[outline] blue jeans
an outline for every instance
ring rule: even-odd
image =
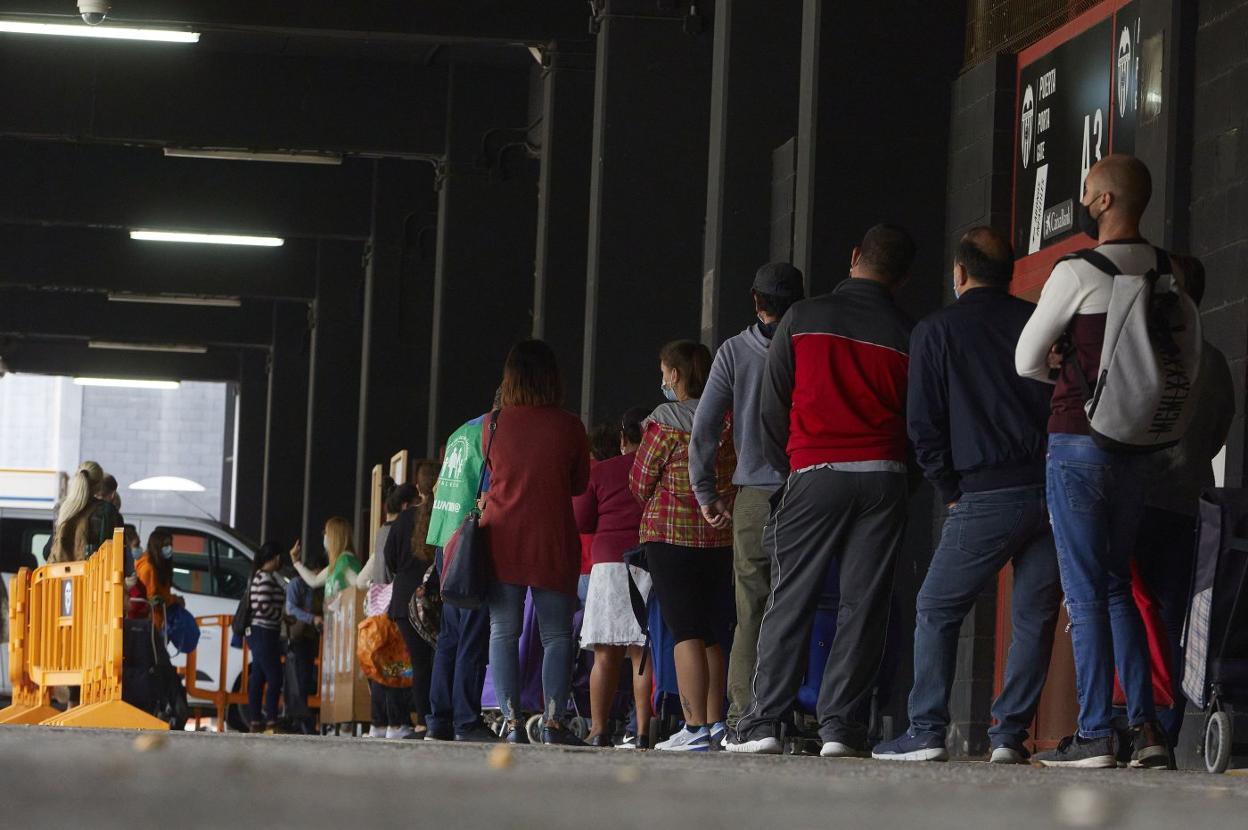
[[[489,611],[484,607],[467,611],[444,603],[438,643],[434,652],[430,688],[430,711],[426,724],[434,734],[449,729],[455,734],[464,734],[481,723],[481,699],[488,658],[489,636]],[[437,547],[435,555],[435,570],[440,574],[442,566],[442,549]]]
[[[278,714],[278,701],[283,685],[282,648],[279,630],[252,625],[246,639],[252,660],[248,681],[249,717],[253,723],[271,723],[276,721]],[[263,708],[260,703],[263,695]]]
[[[543,650],[542,681],[545,719],[559,719],[567,706],[570,688],[573,656],[572,622],[578,604],[575,596],[538,588],[532,588]],[[525,595],[529,587],[496,582],[491,586],[487,602],[490,618],[489,660],[497,699],[506,718],[516,721],[521,715],[518,704],[520,697],[519,640],[523,623]]]
[[[1084,739],[1112,736],[1112,704],[1115,667],[1126,695],[1128,719],[1132,727],[1155,718],[1148,648],[1144,628],[1131,591],[1130,562],[1143,511],[1143,495],[1148,469],[1146,456],[1107,452],[1097,447],[1090,437],[1068,434],[1052,434],[1049,441],[1047,468],[1047,493],[1067,611],[1071,621],[1079,708],[1078,731]]]
[[[1023,746],[1047,677],[1061,595],[1058,565],[1048,519],[1043,484],[964,494],[950,511],[918,597],[914,649],[914,685],[909,698],[910,727],[918,733],[946,734],[950,719],[948,704],[956,668],[959,629],[979,596],[1008,561],[1013,563],[1012,637],[1002,690],[992,708],[994,724],[988,732],[993,746]]]

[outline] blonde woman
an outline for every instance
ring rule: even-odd
[[[363,584],[359,577],[362,567],[352,548],[352,526],[345,518],[333,517],[327,521],[324,527],[322,543],[327,555],[328,566],[318,571],[309,570],[301,561],[301,542],[296,542],[290,553],[293,565],[301,578],[313,589],[324,586],[326,600],[343,589]]]
[[[124,522],[120,513],[110,502],[99,499],[94,495],[105,478],[105,473],[96,461],[85,461],[69,479],[65,496],[57,512],[55,527],[47,562],[68,562],[86,560],[106,541],[111,538],[114,528],[123,528]]]

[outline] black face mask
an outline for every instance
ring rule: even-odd
[[[1099,239],[1099,227],[1097,218],[1092,217],[1089,207],[1081,203],[1077,203],[1075,219],[1078,229],[1094,240]]]
[[[772,339],[777,328],[779,322],[766,323],[760,317],[757,323],[761,334],[768,340]]]

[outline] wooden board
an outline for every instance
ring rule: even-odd
[[[364,617],[367,592],[359,588],[346,588],[325,602],[324,613],[324,639],[322,656],[321,713],[322,722],[327,724],[366,723],[371,720],[370,694],[367,680],[359,666],[355,651],[357,627]]]

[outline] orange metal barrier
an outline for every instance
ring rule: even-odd
[[[39,568],[11,602],[11,607],[24,601],[28,604],[11,614],[25,615],[23,640],[14,625],[10,642],[10,675],[23,677],[25,701],[33,700],[36,707],[48,703],[52,686],[79,686],[81,704],[38,721],[44,725],[168,730],[168,724],[122,701],[122,659],[125,592],[123,531],[119,529],[88,561],[50,564]],[[0,712],[1,719],[18,705],[25,707],[15,722],[31,723],[31,703],[17,703],[15,682],[15,706]]]
[[[217,669],[217,688],[210,689],[199,686],[197,676],[197,653],[193,651],[186,655],[185,680],[188,697],[210,701],[216,711],[216,732],[225,732],[227,723],[226,714],[229,707],[235,705],[244,707],[248,704],[247,690],[250,668],[249,648],[245,638],[242,647],[242,668],[238,692],[225,687],[228,681],[228,663],[233,615],[212,615],[195,618],[201,630],[210,627],[220,628],[219,640],[221,644]],[[321,699],[319,693],[308,697],[307,707],[320,710]],[[320,689],[320,673],[322,660],[318,655],[316,688]]]
[[[50,689],[42,688],[31,679],[27,672],[28,609],[30,569],[23,567],[17,573],[10,583],[10,599],[8,615],[10,637],[9,646],[9,670],[12,692],[12,705],[0,711],[0,724],[37,724],[60,713],[50,703]]]

